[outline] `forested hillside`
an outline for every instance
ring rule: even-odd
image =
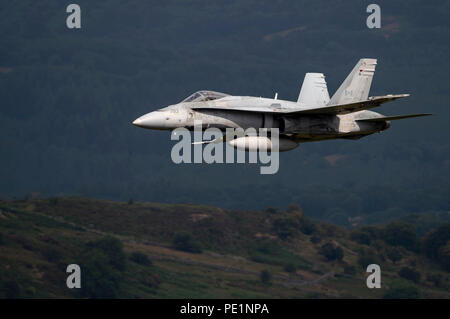
[[[450,1],[377,1],[382,9],[382,28],[378,30],[366,28],[366,7],[371,1],[265,1],[248,0],[228,1],[118,1],[77,1],[82,10],[82,29],[72,31],[66,27],[66,4],[59,1],[23,1],[2,2],[0,13],[0,198],[23,198],[32,193],[42,196],[73,195],[120,200],[129,199],[169,203],[197,203],[237,209],[285,208],[292,203],[298,204],[307,215],[346,225],[384,222],[396,217],[434,225],[449,218],[450,145],[449,140],[449,23]],[[356,141],[333,141],[304,144],[294,151],[280,155],[280,171],[274,176],[260,175],[258,165],[230,164],[173,164],[170,158],[171,142],[169,132],[154,132],[136,128],[130,123],[140,115],[178,102],[196,90],[207,89],[238,95],[273,96],[276,91],[281,99],[296,100],[305,72],[322,72],[326,74],[330,94],[334,92],[361,57],[379,58],[370,95],[411,93],[409,98],[391,103],[376,110],[384,114],[435,113],[432,117],[394,122],[388,131]]]
[[[292,205],[285,210],[244,211],[226,210],[209,206],[107,201],[81,198],[53,198],[44,200],[0,201],[0,298],[282,298],[449,298],[450,276],[450,223],[429,230],[425,235],[419,235],[415,227],[408,223],[394,222],[377,226],[359,227],[353,230],[307,218],[298,206]],[[70,263],[81,266],[81,289],[68,289],[66,285],[66,268]],[[366,284],[367,266],[374,263],[381,268],[381,289],[369,289]]]

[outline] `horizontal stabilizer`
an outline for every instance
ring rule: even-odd
[[[374,118],[357,119],[357,121],[379,122],[382,121],[389,121],[402,119],[409,118],[419,117],[433,115],[430,113],[424,113],[420,114],[411,114],[407,115],[391,116],[386,116]]]

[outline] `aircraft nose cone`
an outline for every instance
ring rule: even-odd
[[[152,112],[142,116],[133,121],[132,124],[139,127],[150,129],[164,129],[165,127],[165,120],[163,112],[159,112],[155,111],[157,112]]]

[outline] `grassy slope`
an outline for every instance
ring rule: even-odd
[[[128,203],[78,198],[59,198],[22,201],[0,201],[0,229],[2,236],[0,247],[0,283],[12,280],[19,283],[22,297],[74,297],[73,292],[65,287],[65,268],[67,264],[76,263],[76,257],[88,241],[101,238],[108,234],[118,237],[123,243],[127,253],[138,251],[147,255],[154,263],[148,267],[129,261],[122,297],[171,298],[252,298],[354,297],[375,298],[382,296],[391,280],[398,277],[397,272],[403,266],[413,264],[422,275],[420,287],[424,297],[447,297],[449,276],[437,266],[419,255],[403,249],[404,258],[396,264],[389,261],[381,261],[383,289],[367,289],[365,282],[365,269],[357,264],[358,251],[364,246],[349,240],[349,230],[330,225],[315,223],[322,241],[315,244],[310,241],[311,236],[296,231],[289,241],[282,241],[274,234],[272,224],[278,214],[256,211],[226,211],[212,207],[189,205],[167,205],[148,203]],[[344,249],[344,262],[356,267],[356,275],[344,275],[344,264],[340,262],[328,262],[318,253],[318,249],[325,241],[332,241]],[[175,234],[181,231],[189,231],[205,250],[199,255],[171,249],[171,242]],[[430,273],[441,273],[444,278],[444,288],[435,288],[425,277]],[[263,284],[259,279],[260,272],[266,268],[272,275],[272,284]],[[297,273],[289,274],[284,271],[284,266],[289,263],[297,265]],[[270,243],[270,250],[264,249],[264,243]]]

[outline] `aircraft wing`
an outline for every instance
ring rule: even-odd
[[[356,121],[377,122],[389,121],[402,119],[409,118],[426,116],[433,115],[430,113],[424,113],[420,114],[410,114],[406,115],[390,116],[385,116],[374,118],[368,118],[356,119]]]
[[[344,114],[368,109],[380,106],[381,104],[395,100],[401,98],[408,97],[410,94],[399,94],[395,95],[387,95],[383,96],[371,97],[367,100],[358,102],[345,104],[328,106],[323,107],[306,109],[298,110],[292,110],[286,113],[293,114]]]
[[[371,97],[367,100],[353,103],[344,104],[319,107],[301,108],[283,108],[281,104],[275,103],[269,106],[238,106],[222,105],[195,106],[191,108],[197,110],[206,109],[217,109],[233,111],[239,111],[267,113],[296,115],[305,114],[344,114],[369,109],[379,106],[384,103],[409,96],[409,94],[400,94],[394,95],[390,94],[390,95]]]

